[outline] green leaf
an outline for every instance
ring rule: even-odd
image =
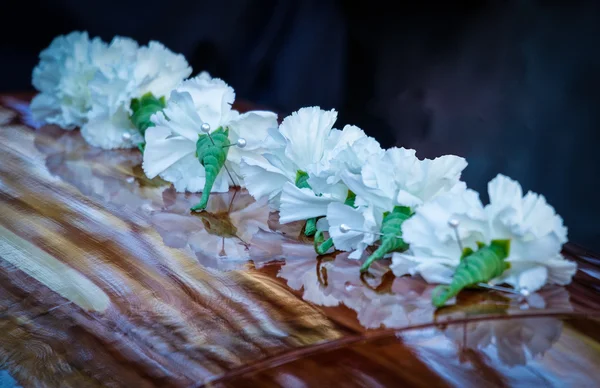
[[[375,252],[367,258],[360,270],[362,272],[366,272],[372,263],[376,260],[382,259],[387,254],[394,251],[403,251],[409,248],[402,238],[402,231],[401,227],[404,221],[410,218],[413,214],[412,210],[408,207],[400,206],[396,206],[393,211],[384,213],[381,230],[382,236],[380,240],[380,245]]]
[[[477,243],[478,250],[474,251],[469,248],[465,249],[461,260],[454,273],[452,281],[449,285],[441,285],[435,288],[432,293],[432,304],[436,307],[441,307],[451,298],[457,295],[465,288],[474,286],[480,283],[486,283],[499,276],[510,267],[510,263],[506,262],[510,249],[510,240],[492,240],[489,246],[482,243]]]
[[[196,156],[205,169],[205,184],[200,201],[199,203],[191,208],[191,211],[204,210],[207,206],[211,190],[218,175],[225,163],[230,145],[229,134],[229,130],[219,127],[208,136],[207,134],[200,134],[196,146]]]
[[[130,117],[130,120],[143,136],[147,128],[154,126],[150,119],[153,114],[162,110],[166,106],[165,97],[156,98],[152,93],[148,93],[139,98],[135,98],[131,100],[130,107],[133,112]]]
[[[497,239],[491,241],[490,246],[491,247],[496,251],[499,256],[506,257],[510,254],[510,247],[511,243],[510,239]],[[478,244],[479,247],[482,248],[482,246]]]

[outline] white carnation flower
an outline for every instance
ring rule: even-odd
[[[320,161],[309,168],[309,183],[315,192],[319,193],[325,192],[334,185],[346,187],[342,180],[342,173],[345,171],[352,173],[360,174],[362,168],[370,157],[374,155],[383,155],[384,151],[375,139],[366,135],[363,130],[355,126],[348,125],[341,131],[333,129],[326,145],[327,149],[323,157]]]
[[[152,116],[152,120],[155,125],[146,130],[146,145],[144,153],[143,169],[150,179],[158,175],[165,180],[173,182],[177,191],[201,192],[205,187],[205,171],[195,154],[198,137],[203,133],[201,128],[204,123],[209,124],[212,132],[220,127],[229,127],[229,140],[235,144],[240,137],[246,140],[245,148],[230,147],[227,156],[227,164],[236,182],[231,182],[225,169],[221,170],[212,189],[213,193],[228,191],[230,184],[244,184],[239,175],[239,164],[242,158],[253,160],[260,160],[260,154],[264,152],[269,129],[277,127],[277,115],[271,112],[253,111],[241,114],[231,108],[235,95],[234,90],[220,79],[210,77],[207,72],[200,75],[184,82],[172,93],[165,109],[161,112]]]
[[[507,261],[512,265],[503,275],[492,281],[496,283],[507,283],[518,289],[524,288],[532,292],[537,290],[546,284],[555,284],[564,285],[569,283],[576,270],[576,264],[563,258],[560,253],[562,245],[567,241],[567,231],[561,218],[542,196],[530,192],[523,196],[521,186],[515,181],[503,175],[499,175],[487,185],[491,203],[483,208],[476,193],[465,188],[458,188],[436,198],[418,208],[415,215],[403,224],[402,229],[404,240],[411,245],[408,253],[394,253],[392,269],[397,276],[408,274],[414,275],[418,273],[431,283],[449,283],[460,260],[461,253],[453,230],[447,223],[452,217],[459,221],[458,231],[462,245],[477,250],[477,242],[488,244],[494,239],[510,239],[510,249]]]
[[[141,47],[131,38],[115,37],[109,45],[92,51],[92,59],[99,69],[88,85],[91,93],[92,109],[88,116],[88,123],[82,127],[82,135],[89,144],[105,149],[124,148],[131,148],[144,141],[143,137],[130,121],[130,103],[133,98],[138,98],[147,93],[152,93],[156,98],[165,97],[191,74],[191,69],[182,55],[173,53],[160,43],[152,41],[148,46]]]
[[[33,85],[40,93],[33,98],[30,108],[34,121],[57,125],[64,129],[71,130],[84,124],[91,106],[90,92],[87,83],[94,77],[97,68],[92,59],[91,52],[106,46],[99,38],[89,39],[87,32],[76,32],[55,38],[49,46],[40,53],[40,61],[33,71],[32,81]]]
[[[339,176],[340,168],[344,162],[345,151],[355,143],[368,138],[360,128],[346,125],[342,131],[332,128],[338,113],[334,111],[325,111],[315,107],[301,109],[285,119],[281,125],[279,133],[272,135],[273,149],[264,155],[267,163],[258,163],[254,161],[242,160],[242,172],[246,177],[248,189],[257,199],[266,195],[270,198],[272,206],[280,210],[280,222],[285,223],[325,216],[330,203],[343,203],[348,195],[348,189]],[[306,174],[307,182],[310,187],[297,187],[298,174]],[[360,156],[346,155],[350,163],[363,156],[363,151]],[[371,138],[378,148],[378,143]]]
[[[306,188],[299,188],[294,184],[288,181],[283,186],[279,205],[280,213],[279,223],[285,224],[296,221],[305,220],[326,215],[328,207],[331,203],[342,203],[346,199],[348,192],[347,188],[342,186],[334,187],[334,189],[341,189],[317,196],[312,189]]]
[[[298,171],[308,173],[310,168],[321,161],[325,154],[334,123],[337,118],[337,111],[324,111],[317,107],[308,107],[300,109],[284,119],[277,132],[273,130],[270,134],[271,149],[263,154],[264,160],[243,158],[241,164],[241,174],[245,177],[247,189],[251,195],[257,199],[266,196],[271,200],[272,207],[278,208],[280,195],[287,181],[295,186]]]
[[[505,282],[517,288],[525,288],[531,291],[535,291],[547,283],[563,285],[570,283],[572,277],[576,271],[576,263],[564,259],[560,253],[563,244],[567,242],[567,229],[563,224],[563,220],[547,202],[543,196],[530,192],[523,196],[522,189],[518,182],[500,174],[488,183],[488,189],[490,204],[486,206],[485,210],[489,223],[489,239],[511,239],[510,255],[507,260],[512,266],[496,281],[500,283]]]
[[[135,97],[139,97],[147,93],[151,93],[157,97],[167,97],[170,92],[191,74],[192,70],[184,56],[181,54],[176,54],[171,51],[162,44],[155,41],[150,41],[148,45],[141,47],[138,51],[134,71],[135,84],[136,84]]]
[[[418,159],[414,150],[399,148],[392,148],[385,151],[379,151],[376,145],[362,139],[344,151],[346,161],[341,173],[341,179],[356,196],[355,204],[357,209],[353,211],[352,224],[344,221],[349,215],[349,210],[333,204],[328,210],[327,217],[329,225],[329,232],[337,249],[353,251],[349,258],[361,258],[364,249],[380,237],[376,233],[380,232],[384,213],[391,211],[397,206],[405,206],[414,209],[461,184],[460,176],[467,163],[463,158],[451,155],[443,156],[432,160],[428,159],[422,160]],[[342,224],[352,229],[344,233],[339,232]],[[370,156],[368,151],[375,151]]]
[[[463,247],[477,250],[477,241],[484,241],[485,237],[487,221],[482,203],[477,192],[466,188],[465,184],[455,185],[452,190],[430,201],[416,210],[416,214],[410,219],[404,222],[402,229],[403,238],[410,246],[410,251],[406,253],[394,253],[392,268],[396,276],[420,274],[427,281],[431,283],[449,283],[462,254],[457,240],[455,231],[448,224],[449,219],[457,219],[460,223],[458,233]]]
[[[348,171],[344,172],[342,178],[347,185],[356,195],[358,204],[378,207],[390,212],[394,206],[404,206],[413,207],[418,206],[438,195],[451,189],[459,182],[461,174],[467,164],[466,159],[452,155],[446,155],[433,159],[418,160],[415,150],[402,148],[392,148],[387,150],[382,154],[375,154],[369,158],[359,174]]]
[[[340,203],[332,203],[328,206],[326,218],[327,222],[326,226],[337,250],[353,252],[348,257],[352,259],[360,259],[365,249],[379,239],[379,234],[383,217],[381,213],[375,212],[373,207],[361,206],[356,208]],[[350,230],[342,231],[342,225]]]
[[[378,149],[379,145],[374,139],[370,138],[358,127],[346,125],[342,131],[333,128],[327,138],[323,155],[319,161],[307,166],[308,182],[311,188],[299,188],[291,182],[286,182],[283,187],[280,200],[280,222],[284,223],[324,216],[328,213],[328,205],[335,203],[343,204],[348,196],[348,187],[341,181],[340,172],[347,169],[346,162],[351,166],[355,163],[360,163],[361,158],[366,159],[366,151],[359,145],[375,145]],[[358,147],[353,147],[355,143],[359,143]],[[377,152],[377,148],[368,150]]]

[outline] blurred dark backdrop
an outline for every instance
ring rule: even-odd
[[[542,193],[565,219],[572,240],[600,252],[600,199],[597,189],[600,176],[599,126],[600,122],[600,1],[475,1],[429,2],[391,7],[385,2],[372,0],[367,2],[312,0],[284,1],[269,0],[251,1],[237,0],[209,1],[187,0],[159,1],[155,0],[131,1],[32,0],[3,2],[0,27],[0,92],[30,90],[31,74],[39,53],[56,35],[83,29],[108,41],[116,34],[133,37],[142,43],[154,38],[187,57],[196,73],[204,69],[232,84],[238,97],[264,105],[285,114],[307,105],[339,109],[338,127],[350,122],[359,126],[386,146],[396,145],[416,148],[420,157],[434,157],[448,152],[466,157],[469,163],[463,178],[487,200],[486,182],[500,172],[519,180],[525,189]]]

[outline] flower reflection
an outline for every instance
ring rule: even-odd
[[[358,321],[366,328],[377,328],[381,327],[398,328],[430,321],[434,310],[430,302],[430,294],[432,287],[417,279],[411,278],[394,278],[393,274],[381,263],[375,263],[370,272],[372,276],[360,275],[360,262],[347,259],[347,253],[342,253],[335,256],[327,256],[317,259],[313,250],[312,255],[290,260],[291,249],[299,250],[294,244],[283,247],[286,261],[278,276],[287,280],[289,286],[296,290],[303,289],[304,299],[318,305],[331,306],[342,304],[356,312]]]
[[[284,251],[296,250],[296,252],[304,250],[308,256],[301,258],[293,259],[287,256],[285,264],[277,275],[287,280],[288,286],[295,290],[299,290],[303,289],[303,299],[318,305],[325,306],[336,306],[341,302],[336,297],[327,292],[328,288],[328,273],[327,268],[330,267],[330,263],[322,260],[317,261],[313,247],[309,245],[291,244],[291,246],[283,246]]]
[[[451,325],[444,330],[444,335],[456,343],[459,349],[459,358],[461,362],[472,362],[478,351],[490,357],[497,358],[504,364],[509,366],[524,365],[530,360],[547,352],[560,337],[564,323],[560,319],[553,317],[529,317],[525,318],[496,319],[470,322],[460,325]],[[543,290],[540,294],[545,303],[545,311],[573,311],[569,301],[568,291],[561,287],[554,287]],[[487,307],[482,307],[482,302],[473,299],[462,308],[472,314],[473,310],[485,308],[489,309],[492,304],[496,309],[495,313],[506,314],[510,306],[510,299],[506,297],[503,302],[497,299],[495,303],[487,303]]]
[[[480,351],[490,357],[498,358],[504,364],[509,366],[524,365],[531,359],[544,354],[559,338],[562,332],[563,322],[559,319],[552,317],[526,318],[473,322],[447,328],[444,333],[448,337],[456,342],[459,347],[459,358],[461,362],[469,362],[475,352]]]
[[[82,194],[109,204],[137,209],[151,210],[162,206],[161,191],[167,183],[158,179],[149,180],[144,174],[141,168],[141,155],[138,151],[124,150],[105,151],[88,146],[78,132],[65,132],[54,126],[45,126],[36,130],[34,143],[37,149],[46,155],[45,163],[48,170],[51,174],[76,187]]]
[[[234,191],[213,196],[206,211],[192,214],[188,209],[199,200],[197,195],[178,193],[167,183],[158,178],[148,179],[141,168],[142,156],[137,150],[102,150],[90,147],[77,132],[66,132],[55,126],[43,126],[35,131],[35,147],[46,156],[45,164],[51,174],[76,187],[82,194],[110,205],[129,208],[134,211],[128,215],[145,224],[149,221],[157,230],[166,244],[171,247],[190,249],[204,266],[224,270],[244,268],[250,259],[258,266],[270,261],[283,258],[280,244],[293,241],[299,234],[298,225],[293,224],[282,227],[278,224],[277,217],[270,213],[265,199],[257,202],[244,191]]]
[[[5,106],[12,110],[3,110],[0,116],[0,120],[4,124],[8,123],[8,121],[3,121],[1,118],[6,118],[9,113],[10,115],[10,120],[14,119],[15,113],[18,113],[18,120],[23,124],[32,128],[38,128],[42,126],[42,123],[34,119],[29,108],[29,102],[21,98],[16,98],[12,96],[0,96],[0,104]]]
[[[8,109],[4,109],[4,108],[0,106],[0,125],[2,125],[9,124],[15,120],[16,114],[14,111]]]
[[[303,299],[320,306],[344,306],[356,312],[357,321],[365,328],[403,328],[413,325],[435,323],[448,324],[443,336],[460,346],[462,359],[468,361],[481,354],[496,358],[508,365],[520,365],[548,350],[559,339],[563,324],[558,319],[525,317],[477,321],[458,326],[451,321],[474,317],[501,317],[538,309],[563,312],[572,310],[567,290],[557,287],[544,289],[523,301],[518,296],[490,291],[466,291],[460,294],[456,305],[437,310],[431,305],[432,286],[415,277],[394,277],[384,262],[375,262],[368,275],[360,275],[360,262],[347,259],[347,253],[317,257],[309,240],[302,236],[302,222],[279,225],[277,213],[271,213],[266,200],[256,202],[244,190],[212,195],[206,212],[190,213],[188,208],[198,202],[198,195],[177,193],[159,180],[147,180],[140,168],[141,154],[132,150],[106,151],[89,148],[77,132],[66,132],[48,125],[35,131],[35,147],[46,156],[45,163],[51,173],[74,186],[84,194],[112,205],[125,206],[135,209],[134,215],[152,223],[167,246],[192,250],[202,265],[221,270],[244,269],[251,260],[257,268],[271,261],[286,259],[277,276],[286,280],[291,289],[302,291]]]
[[[297,243],[282,243],[282,255],[286,260],[278,275],[287,280],[288,286],[295,290],[302,290],[304,299],[317,305],[326,306],[343,305],[355,311],[359,322],[364,328],[402,328],[418,324],[437,323],[444,326],[454,320],[475,317],[486,317],[525,313],[529,310],[540,309],[562,311],[570,311],[571,307],[568,298],[568,293],[565,289],[557,287],[548,288],[523,300],[520,296],[490,291],[466,291],[461,293],[456,305],[436,310],[431,303],[431,293],[434,287],[420,279],[412,277],[395,277],[385,264],[377,263],[371,268],[370,275],[360,275],[360,262],[346,259],[347,253],[317,257],[311,246]]]
[[[177,193],[172,187],[163,192],[164,209],[152,213],[151,221],[168,246],[180,248],[189,247],[196,255],[200,263],[208,267],[224,270],[230,270],[244,268],[249,260],[253,260],[255,265],[260,266],[265,263],[280,257],[278,246],[280,242],[270,231],[268,223],[270,211],[266,200],[256,201],[244,191],[234,189],[226,193],[211,195],[206,211],[190,213],[189,208],[199,201],[199,194],[187,194]]]

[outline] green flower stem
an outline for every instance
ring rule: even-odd
[[[317,254],[322,255],[327,253],[327,251],[333,247],[333,242],[332,238],[327,238],[329,239],[325,240],[323,231],[316,231],[314,239],[314,247]]]

